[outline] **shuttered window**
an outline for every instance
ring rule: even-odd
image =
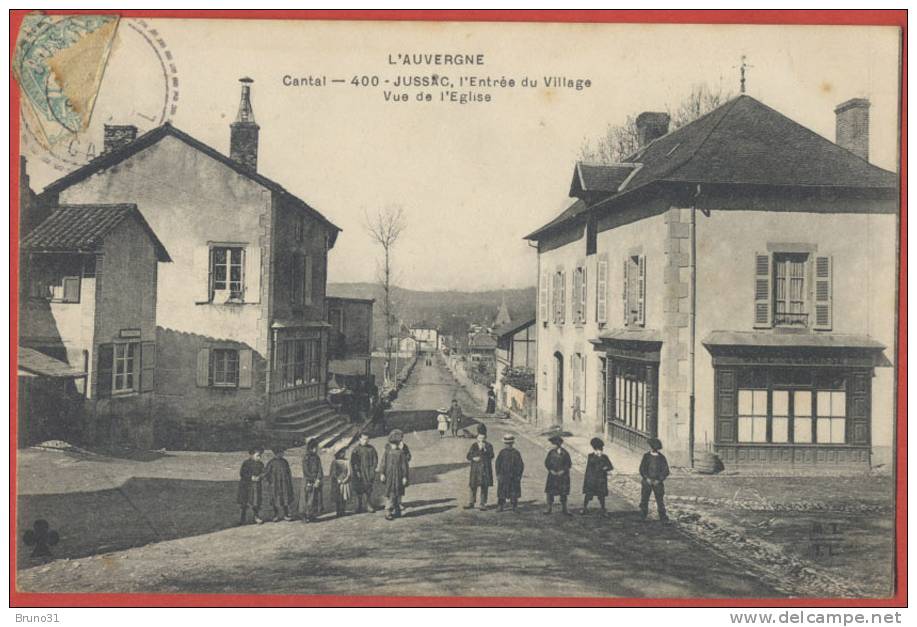
[[[222,346],[224,347],[206,347],[199,349],[197,361],[196,376],[196,383],[198,387],[240,388],[252,388],[253,351],[249,349]]]
[[[573,287],[571,301],[571,307],[573,315],[573,321],[577,324],[584,324],[586,321],[586,305],[587,295],[586,270],[584,266],[579,266],[574,270],[573,283]]]
[[[548,302],[549,296],[549,273],[545,272],[541,273],[539,287],[539,322],[544,324],[548,322],[548,310],[549,306]]]
[[[625,326],[645,326],[646,316],[646,260],[645,255],[631,255],[624,258],[623,275],[623,290],[624,320]]]
[[[607,302],[608,264],[607,259],[602,258],[597,262],[596,295],[596,321],[601,324],[607,323]]]

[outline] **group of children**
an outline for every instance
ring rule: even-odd
[[[487,510],[488,490],[496,473],[498,492],[498,511],[503,511],[506,501],[510,502],[513,511],[517,510],[518,500],[521,495],[521,481],[524,469],[524,462],[519,451],[515,449],[515,437],[510,434],[503,435],[504,448],[496,458],[494,469],[491,465],[494,455],[493,447],[487,440],[486,425],[479,424],[476,442],[471,445],[465,458],[471,463],[469,480],[470,496],[466,509],[473,509],[478,501],[480,510]],[[650,494],[655,495],[660,521],[668,520],[664,502],[664,481],[669,474],[668,462],[661,452],[662,444],[658,438],[650,438],[648,442],[650,449],[642,458],[639,472],[641,476],[641,495],[640,510],[643,518],[647,519]],[[562,514],[570,515],[566,501],[570,493],[570,472],[573,462],[559,434],[548,439],[553,446],[545,458],[545,466],[548,472],[545,487],[547,509],[543,513],[549,516],[553,511],[555,498],[559,498]],[[584,499],[581,514],[587,514],[591,499],[597,498],[602,515],[607,515],[608,475],[614,468],[610,459],[604,452],[604,441],[596,436],[590,442],[592,452],[588,455],[583,484]]]
[[[362,433],[348,460],[345,447],[337,452],[330,468],[331,493],[337,516],[344,516],[348,502],[353,497],[356,502],[356,512],[377,511],[370,498],[377,479],[384,489],[386,500],[386,520],[392,520],[401,516],[402,498],[408,485],[411,454],[403,439],[403,433],[396,429],[391,432],[381,461],[367,434]],[[470,463],[468,509],[487,509],[488,493],[496,475],[498,510],[502,512],[507,502],[516,512],[521,492],[521,482],[525,466],[521,453],[516,449],[514,436],[506,433],[502,439],[504,447],[495,457],[493,446],[487,441],[487,426],[479,424],[477,437],[465,457]],[[262,524],[261,510],[264,485],[267,489],[273,511],[273,521],[293,520],[294,492],[292,473],[282,448],[272,448],[274,456],[266,465],[262,462],[263,449],[253,447],[240,469],[238,500],[241,507],[240,524],[245,524],[248,510],[252,510],[254,523]],[[639,471],[641,478],[641,514],[644,519],[648,516],[649,498],[654,495],[660,521],[668,520],[664,502],[664,482],[670,473],[667,460],[661,452],[662,444],[656,437],[648,440],[650,450],[642,458]],[[323,486],[324,475],[316,438],[308,443],[302,462],[303,479],[299,493],[297,513],[304,522],[314,522],[323,511]],[[548,439],[552,446],[544,461],[548,473],[545,486],[546,515],[553,512],[555,498],[559,498],[562,513],[569,516],[567,502],[571,487],[570,482],[571,458],[559,434]],[[608,475],[614,468],[610,459],[604,452],[604,442],[598,437],[591,439],[592,452],[588,455],[583,484],[584,501],[581,513],[585,515],[593,498],[598,499],[601,515],[607,515]]]
[[[314,522],[323,511],[322,483],[324,476],[321,460],[318,454],[319,439],[313,439],[307,445],[305,454],[302,460],[303,480],[300,488],[298,500],[294,499],[294,488],[292,472],[282,447],[272,447],[273,457],[265,465],[262,461],[264,449],[256,447],[249,449],[249,458],[244,461],[240,469],[240,479],[238,491],[238,502],[241,508],[239,524],[246,524],[248,509],[252,511],[253,522],[260,524],[265,521],[261,514],[264,491],[266,487],[275,522],[294,520],[293,507],[298,502],[296,513],[305,522]],[[353,476],[352,469],[344,455],[346,449],[342,449],[335,456],[330,469],[331,493],[336,506],[337,515],[342,517],[347,500],[351,499]]]

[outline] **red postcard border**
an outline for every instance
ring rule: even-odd
[[[907,10],[488,10],[115,10],[124,17],[144,17],[197,19],[256,19],[426,21],[611,23],[781,24],[808,25],[875,25],[896,26],[901,29],[900,172],[899,266],[897,365],[898,370],[896,453],[896,508],[895,593],[892,597],[867,599],[782,599],[776,598],[705,599],[683,598],[646,599],[632,598],[504,597],[404,597],[313,595],[90,593],[24,593],[16,590],[16,491],[17,432],[16,423],[18,344],[18,210],[19,146],[15,138],[19,138],[19,87],[10,73],[10,492],[10,607],[325,607],[336,606],[373,607],[839,607],[907,607],[907,159]],[[14,53],[16,37],[27,10],[10,10],[10,58]],[[100,10],[50,10],[50,14],[96,13]]]

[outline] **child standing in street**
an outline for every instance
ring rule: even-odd
[[[642,486],[640,507],[642,518],[646,519],[648,515],[649,498],[651,493],[655,496],[660,521],[667,521],[668,517],[664,503],[664,481],[670,473],[666,457],[661,453],[662,443],[658,438],[651,438],[647,441],[651,451],[644,454],[640,466],[639,472],[642,478]]]
[[[603,451],[604,443],[600,438],[594,437],[590,442],[593,451],[588,456],[583,485],[584,499],[582,514],[587,514],[588,505],[593,496],[599,500],[602,516],[607,514],[605,500],[608,494],[608,474],[613,468],[611,461]]]
[[[437,423],[437,428],[441,438],[444,438],[448,429],[449,419],[446,408],[441,408],[438,410]]]
[[[323,507],[322,496],[322,485],[323,472],[321,460],[318,454],[318,447],[319,441],[316,437],[308,441],[306,453],[302,460],[303,478],[303,485],[300,495],[299,510],[304,522],[313,522],[322,512]]]
[[[346,511],[346,505],[351,496],[351,487],[352,473],[350,464],[346,457],[347,449],[345,446],[337,452],[331,466],[330,473],[332,481],[332,493],[335,504],[337,517],[341,517],[345,515]]]
[[[251,447],[248,451],[250,457],[242,463],[240,470],[240,478],[238,490],[238,502],[241,506],[240,525],[244,525],[246,520],[246,514],[248,507],[252,509],[254,523],[260,524],[264,521],[260,517],[260,511],[262,496],[262,486],[261,481],[264,470],[264,465],[261,460],[263,449]]]
[[[559,434],[548,438],[553,447],[548,453],[545,460],[545,466],[548,471],[545,489],[547,508],[543,513],[547,515],[552,514],[554,498],[559,496],[563,515],[572,516],[567,507],[567,500],[570,490],[570,470],[572,466],[572,461],[570,455],[563,447],[563,439]]]
[[[273,447],[272,451],[274,456],[266,465],[263,476],[268,486],[274,511],[274,522],[287,521],[293,520],[289,513],[294,500],[292,474],[289,464],[284,457],[284,449],[280,447]]]
[[[518,501],[521,495],[521,480],[524,470],[524,463],[520,452],[514,448],[515,439],[513,435],[508,433],[503,435],[504,448],[500,452],[496,459],[495,469],[497,477],[497,483],[498,511],[503,511],[505,503],[509,499],[513,511],[517,511]]]

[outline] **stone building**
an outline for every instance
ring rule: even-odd
[[[809,468],[865,467],[890,460],[895,419],[894,364],[897,260],[898,176],[868,163],[868,100],[851,100],[837,107],[837,144],[827,140],[745,94],[670,133],[666,113],[647,113],[636,118],[643,144],[622,163],[603,165],[576,164],[570,190],[574,203],[555,219],[526,237],[538,243],[538,420],[585,434],[600,433],[625,446],[641,449],[649,436],[661,437],[672,462],[686,465],[704,447],[717,451],[726,465]]]

